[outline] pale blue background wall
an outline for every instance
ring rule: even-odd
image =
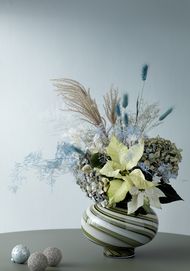
[[[150,71],[146,87],[145,96],[149,101],[159,101],[163,112],[169,105],[176,105],[176,110],[166,121],[159,131],[161,136],[171,138],[179,147],[183,148],[183,158],[178,179],[174,185],[179,194],[184,198],[184,202],[179,202],[163,206],[163,210],[158,212],[160,220],[160,231],[190,234],[190,198],[189,147],[190,129],[189,125],[190,81],[190,1],[186,0],[94,0],[30,1],[24,0],[0,1],[0,129],[0,211],[1,217],[0,232],[34,229],[75,227],[79,227],[81,214],[90,202],[79,189],[71,175],[64,176],[58,180],[54,187],[53,193],[45,183],[39,182],[35,176],[30,176],[28,182],[14,195],[8,189],[11,171],[15,161],[21,161],[26,154],[31,151],[42,150],[46,157],[51,157],[55,151],[56,143],[60,138],[60,131],[56,126],[55,116],[51,113],[59,103],[50,81],[51,78],[68,77],[78,80],[87,87],[91,87],[93,95],[101,102],[100,96],[107,91],[112,83],[123,92],[128,91],[130,95],[130,101],[133,105],[141,85],[139,78],[141,65],[147,62],[150,64]],[[154,130],[156,136],[159,130]]]

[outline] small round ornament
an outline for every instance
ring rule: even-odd
[[[53,247],[47,247],[44,251],[43,253],[46,257],[48,261],[48,265],[51,266],[57,266],[60,262],[62,258],[62,253],[60,249]]]
[[[31,271],[45,271],[46,267],[47,269],[48,263],[46,256],[43,253],[39,252],[35,252],[31,254],[28,260],[28,266],[30,270]]]
[[[15,263],[21,264],[25,263],[28,259],[30,255],[30,251],[29,250],[26,246],[22,244],[20,244],[16,245],[12,250],[11,255],[11,261]]]

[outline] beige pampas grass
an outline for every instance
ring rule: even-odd
[[[103,129],[104,133],[106,131],[105,126],[105,121],[103,117],[101,115],[98,108],[96,101],[92,98],[90,94],[90,89],[86,90],[84,86],[78,82],[74,80],[70,79],[54,79],[54,84],[57,88],[57,90],[58,94],[62,96],[66,105],[68,110],[74,112],[78,113],[82,115],[82,119],[95,126]]]
[[[105,113],[108,119],[112,125],[114,125],[116,121],[117,117],[115,112],[116,110],[116,105],[117,105],[119,101],[118,94],[118,90],[111,88],[109,92],[104,96],[104,107]]]

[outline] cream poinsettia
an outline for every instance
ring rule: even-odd
[[[157,185],[154,183],[146,180],[143,174],[140,169],[136,169],[131,172],[129,172],[132,168],[136,166],[143,154],[144,149],[144,145],[143,140],[129,148],[122,143],[118,141],[116,137],[112,136],[110,143],[106,149],[107,155],[112,159],[107,161],[103,168],[99,171],[103,176],[114,178],[110,181],[110,185],[107,193],[109,200],[110,205],[117,203],[125,199],[127,193],[133,191],[135,187],[137,189],[135,194],[131,193],[132,197],[132,201],[128,205],[128,213],[132,213],[136,211],[140,207],[144,205],[144,199],[149,199],[150,204],[153,203],[153,198],[155,207],[161,206],[158,204],[160,196],[164,196],[161,190],[155,187]],[[152,194],[152,197],[148,196]]]

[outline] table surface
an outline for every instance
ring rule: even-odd
[[[60,248],[63,253],[63,259],[59,266],[55,267],[48,267],[46,271],[76,271],[124,271],[150,270],[157,271],[185,271],[190,270],[190,236],[162,233],[158,233],[154,239],[150,243],[136,249],[136,257],[129,259],[114,259],[103,256],[103,248],[87,240],[79,229],[65,229],[61,230],[47,230],[31,231],[11,233],[0,234],[0,271],[22,271],[29,270],[26,264],[15,264],[11,262],[10,258],[11,251],[14,246],[21,243],[26,245],[30,249],[31,253],[35,251],[43,251],[43,249],[49,246]]]

